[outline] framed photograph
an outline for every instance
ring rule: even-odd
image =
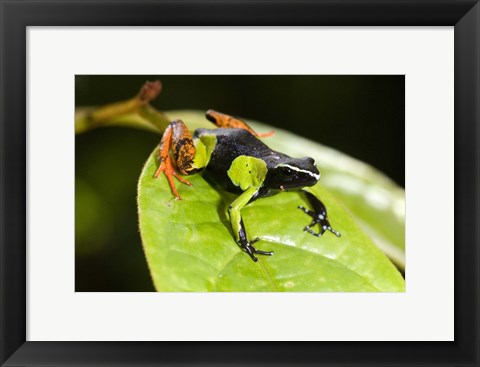
[[[1,364],[5,366],[32,365],[384,365],[479,365],[478,338],[478,195],[479,52],[480,6],[477,1],[409,2],[200,2],[66,1],[61,3],[2,1],[2,121]]]
[[[75,292],[122,291],[205,292],[405,292],[405,254],[405,75],[75,75],[76,129],[75,152]],[[131,93],[131,98],[95,107],[85,106],[116,99],[112,91],[122,94]],[[328,193],[318,191],[323,185],[352,215],[328,199]],[[267,127],[242,116],[255,116],[256,120],[270,121],[275,125]],[[151,101],[145,105],[140,96],[152,92]],[[130,268],[130,277],[122,279],[126,268]]]

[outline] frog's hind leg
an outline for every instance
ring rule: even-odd
[[[160,165],[154,176],[156,179],[163,171],[167,179],[172,192],[177,199],[182,200],[176,188],[173,178],[174,176],[181,182],[190,186],[190,182],[182,178],[176,171],[170,154],[171,149],[175,160],[176,166],[179,172],[185,176],[194,172],[193,162],[196,150],[192,137],[188,129],[181,120],[175,120],[170,123],[163,134],[159,147],[159,155]]]
[[[273,135],[275,131],[271,131],[266,133],[258,133],[255,131],[243,121],[235,117],[218,112],[210,109],[206,113],[206,118],[210,121],[214,123],[217,127],[226,128],[240,128],[248,131],[255,136],[260,138],[263,137],[268,137]]]
[[[313,218],[312,222],[303,229],[315,236],[319,237],[323,235],[327,230],[333,233],[340,238],[341,234],[332,228],[327,217],[327,211],[325,206],[318,198],[308,191],[302,190],[305,195],[312,206],[313,210],[310,210],[302,206],[297,207],[302,211]],[[314,226],[318,224],[321,230],[317,233],[310,228]]]

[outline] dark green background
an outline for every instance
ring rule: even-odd
[[[144,81],[160,79],[163,85],[163,92],[152,104],[160,110],[185,109],[206,110],[210,108],[230,114],[253,119],[288,130],[334,148],[372,165],[389,176],[400,185],[404,186],[405,142],[405,78],[400,76],[75,76],[76,106],[100,105],[129,98],[135,94]],[[142,249],[137,226],[136,207],[136,183],[144,162],[161,137],[148,132],[124,128],[102,128],[76,136],[76,226],[75,291],[153,291]]]

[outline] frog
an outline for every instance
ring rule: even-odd
[[[192,134],[185,123],[179,119],[171,121],[165,130],[158,148],[159,166],[153,177],[157,178],[163,173],[166,177],[172,193],[176,200],[181,200],[173,178],[189,186],[193,185],[184,177],[200,172],[205,179],[215,187],[238,195],[228,207],[230,223],[236,243],[255,262],[259,261],[257,255],[272,256],[274,251],[263,251],[253,246],[260,240],[258,237],[251,239],[247,233],[241,213],[242,209],[256,200],[289,191],[298,191],[305,196],[311,208],[298,205],[299,209],[312,218],[310,223],[302,229],[319,238],[326,232],[330,232],[340,238],[340,233],[333,229],[327,216],[327,210],[322,201],[306,188],[316,185],[320,178],[320,173],[313,158],[309,157],[295,158],[272,149],[265,144],[261,139],[271,136],[274,132],[260,133],[253,130],[243,119],[210,109],[206,113],[206,118],[217,127],[212,129],[204,128],[196,129]],[[317,225],[321,228],[317,233],[311,228]]]

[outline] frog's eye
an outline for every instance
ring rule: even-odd
[[[285,166],[282,165],[277,167],[277,171],[281,177],[290,177],[293,172],[292,168]]]

